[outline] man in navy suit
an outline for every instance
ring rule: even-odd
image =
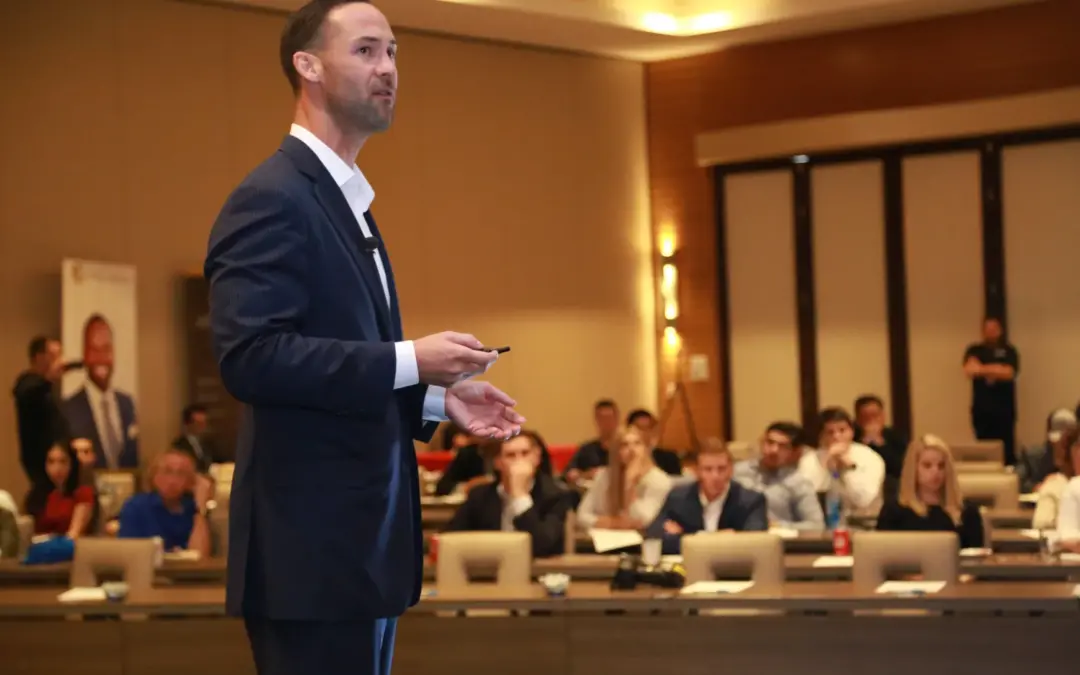
[[[663,539],[663,554],[680,554],[682,535],[699,532],[734,531],[764,531],[768,529],[767,506],[764,494],[746,488],[732,480],[734,462],[731,454],[724,443],[714,439],[705,443],[696,459],[697,481],[676,486],[670,492],[656,519],[647,529],[647,537]]]
[[[114,369],[114,354],[112,329],[105,317],[95,313],[84,323],[83,338],[83,360],[86,376],[86,384],[70,397],[63,401],[61,408],[73,439],[87,439],[93,445],[96,467],[113,469],[122,468],[137,468],[139,464],[138,428],[134,401],[130,394],[113,388],[111,383]]]
[[[281,40],[281,64],[296,96],[294,124],[278,151],[256,168],[228,198],[211,232],[205,269],[210,284],[211,334],[224,385],[244,404],[231,499],[226,611],[243,617],[260,675],[388,674],[390,670],[397,617],[419,600],[423,565],[418,470],[412,439],[429,441],[438,421],[449,419],[478,437],[507,438],[517,434],[524,419],[513,410],[514,401],[493,386],[469,378],[486,370],[497,357],[470,334],[442,333],[406,342],[390,262],[370,209],[375,193],[354,162],[367,137],[390,127],[398,84],[395,39],[383,14],[360,0],[323,0],[306,4],[288,18]]]

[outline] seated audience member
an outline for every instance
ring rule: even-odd
[[[455,453],[436,485],[435,496],[446,496],[456,491],[460,485],[466,493],[473,486],[491,482],[493,467],[490,459],[483,454],[479,443],[473,436],[453,423],[449,423],[444,429],[442,436],[442,449]]]
[[[803,444],[801,427],[792,422],[779,421],[769,425],[760,442],[758,457],[736,463],[733,479],[745,488],[764,494],[766,498],[769,524],[778,527],[807,531],[824,531],[824,518],[821,505],[813,486],[796,468],[799,447]]]
[[[647,536],[651,538],[663,538],[663,554],[680,554],[682,536],[699,532],[750,531],[764,531],[768,529],[766,496],[761,493],[744,487],[732,479],[734,460],[725,443],[717,439],[709,439],[697,454],[696,481],[675,486],[668,495],[658,515],[648,529]]]
[[[1065,438],[1077,425],[1077,417],[1071,410],[1062,408],[1054,411],[1047,418],[1046,440],[1036,445],[1023,447],[1017,459],[1016,469],[1020,482],[1020,490],[1025,493],[1036,493],[1044,481],[1059,471],[1059,457],[1067,454],[1068,449],[1065,445]]]
[[[195,460],[198,472],[204,474],[209,472],[210,465],[221,460],[212,440],[209,436],[208,414],[206,408],[200,405],[193,404],[185,407],[182,413],[182,421],[181,433],[172,441],[172,447],[189,452]]]
[[[655,465],[669,475],[678,476],[682,475],[682,465],[678,454],[674,451],[658,447],[659,437],[659,428],[658,421],[649,411],[642,409],[636,409],[629,414],[627,420],[627,426],[636,426],[643,434],[648,441]]]
[[[819,417],[819,446],[815,452],[804,451],[798,465],[799,472],[809,479],[816,492],[827,495],[832,493],[840,498],[844,515],[854,510],[868,509],[879,504],[885,475],[885,462],[873,449],[862,444],[853,442],[854,432],[853,421],[846,411],[837,407],[823,409]]]
[[[531,536],[534,557],[552,556],[563,552],[566,515],[572,503],[571,493],[559,487],[550,475],[540,470],[540,448],[535,436],[526,433],[501,443],[494,461],[499,482],[476,487],[470,491],[466,500],[457,510],[447,527],[447,531],[527,531]]]
[[[582,444],[571,458],[564,471],[563,479],[575,486],[583,481],[593,479],[600,468],[608,464],[609,450],[617,439],[619,428],[619,412],[614,400],[601,400],[594,405],[594,420],[598,434],[597,438]]]
[[[892,497],[896,495],[907,445],[907,441],[901,433],[886,424],[883,399],[875,395],[865,395],[858,398],[854,403],[855,426],[855,440],[871,448],[881,456],[885,464],[885,477],[883,485],[884,497]]]
[[[975,548],[984,546],[984,534],[981,515],[976,505],[963,501],[956,476],[956,468],[949,448],[938,436],[926,435],[911,443],[907,451],[897,497],[885,501],[877,520],[877,529],[883,531],[955,531],[959,536],[961,548]]]
[[[654,520],[671,488],[671,477],[654,465],[646,440],[636,427],[629,427],[616,437],[613,443],[616,450],[611,456],[608,466],[600,468],[596,474],[594,483],[587,491],[577,511],[578,522],[583,529],[597,528],[642,530]]]
[[[481,443],[474,437],[450,422],[444,435],[444,450],[456,450],[455,455],[436,484],[435,496],[445,496],[451,494],[460,488],[466,495],[476,486],[490,484],[495,480],[493,459],[498,450],[497,443]],[[540,451],[540,471],[550,476],[552,472],[550,454],[537,432],[528,432],[539,445]]]
[[[27,514],[33,517],[35,534],[63,535],[75,539],[91,531],[95,512],[96,496],[93,487],[84,484],[80,477],[80,468],[74,449],[68,444],[56,444],[46,453],[45,472],[51,484],[47,485],[41,484],[35,485],[27,496],[25,505]]]
[[[194,459],[190,453],[170,447],[152,463],[148,477],[151,491],[133,495],[120,510],[118,536],[122,538],[142,538],[161,537],[166,551],[185,550],[198,551],[204,558],[210,555],[210,535],[207,506],[212,494],[212,483],[207,477],[197,473]]]
[[[1033,529],[1054,529],[1058,520],[1062,500],[1070,481],[1080,473],[1080,430],[1074,427],[1055,444],[1053,449],[1056,472],[1049,475],[1041,484],[1036,493],[1038,497],[1032,523]]]
[[[1080,553],[1080,477],[1073,477],[1068,482],[1062,495],[1056,522],[1056,529],[1060,539],[1062,550],[1075,553]]]

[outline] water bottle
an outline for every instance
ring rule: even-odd
[[[839,474],[833,471],[832,478],[832,482],[826,495],[825,502],[825,524],[827,530],[834,530],[841,526],[843,506],[841,496],[836,486],[839,482]]]

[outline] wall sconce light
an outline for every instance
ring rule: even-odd
[[[678,345],[679,337],[677,329],[677,322],[680,312],[678,296],[678,270],[675,260],[674,236],[668,236],[661,239],[660,245],[661,267],[660,294],[665,324],[664,337],[667,346],[673,348]]]

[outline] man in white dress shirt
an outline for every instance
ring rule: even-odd
[[[854,422],[846,411],[838,407],[829,407],[820,412],[818,423],[820,431],[818,448],[814,451],[805,447],[797,468],[809,480],[819,494],[836,494],[842,502],[845,515],[854,510],[864,510],[879,505],[885,476],[885,464],[881,456],[868,446],[854,442]]]

